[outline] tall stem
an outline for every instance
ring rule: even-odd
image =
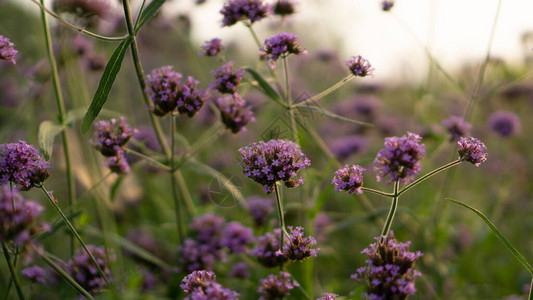
[[[23,300],[24,298],[25,300],[24,295],[22,291],[21,285],[17,275],[16,270],[11,260],[6,243],[5,241],[2,241],[2,246],[4,255],[9,268],[11,274],[11,278],[12,278],[16,288],[19,299]]]
[[[292,138],[295,143],[298,143],[298,138],[296,122],[294,113],[294,109],[292,107],[292,100],[290,90],[290,86],[288,70],[287,55],[283,56],[284,65],[285,81],[286,100],[289,114],[292,137]]]
[[[399,196],[408,190],[427,179],[436,174],[459,164],[462,162],[460,159],[454,161],[444,165],[434,170],[419,178],[413,182],[403,188],[398,192],[398,196]]]
[[[281,196],[280,192],[277,181],[274,186],[275,190],[276,197],[277,203],[278,216],[279,218],[281,230],[280,237],[280,250],[283,251],[284,239],[285,229],[285,225],[283,209]],[[281,263],[280,266],[280,270],[283,270],[283,263]]]
[[[41,8],[41,16],[45,39],[49,63],[50,63],[54,88],[58,110],[59,123],[64,126],[66,125],[66,111],[61,86],[59,78],[59,74],[55,57],[53,51],[52,38],[51,40],[50,30],[45,11]],[[71,165],[71,159],[68,144],[68,138],[66,129],[61,130],[62,143],[65,159],[68,194],[68,200],[69,206],[72,206],[75,200],[75,193],[74,180]],[[70,235],[70,252],[73,254],[75,247],[74,235]],[[40,0],[40,4],[44,6],[44,0]]]
[[[181,205],[180,203],[176,185],[176,179],[175,172],[172,171],[174,167],[175,154],[175,132],[176,128],[175,121],[175,117],[176,116],[172,115],[171,120],[171,157],[170,162],[171,172],[170,170],[171,178],[171,182],[173,198],[175,206],[175,210],[176,218],[178,233],[178,238],[181,245],[183,242],[183,238],[185,234],[184,228],[182,224],[183,219],[181,211]]]
[[[381,233],[381,241],[383,241],[384,237],[388,235],[389,232],[397,209],[399,196],[398,193],[400,181],[398,178],[394,184],[394,192],[393,194],[391,206],[385,223]]]
[[[533,280],[532,278],[530,286],[528,299],[531,300],[533,300]]]
[[[302,106],[308,104],[309,102],[316,101],[326,96],[339,88],[355,77],[352,73],[338,82],[334,85],[320,93],[308,99],[297,104],[297,106]]]

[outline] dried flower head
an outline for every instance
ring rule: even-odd
[[[223,43],[222,45],[222,40],[218,38],[214,38],[214,39],[207,41],[201,46],[201,49],[197,56],[209,56],[209,57],[218,55],[224,48]]]
[[[210,72],[215,77],[216,81],[210,85],[210,89],[214,89],[223,94],[233,94],[238,92],[237,86],[239,85],[242,80],[242,76],[245,71],[240,67],[234,70],[234,61],[229,61],[218,69]]]
[[[0,35],[0,60],[10,61],[14,64],[16,64],[16,62],[15,57],[18,52],[18,51],[14,49],[14,45],[10,40],[10,39],[4,36]]]
[[[490,129],[502,137],[508,137],[514,135],[519,134],[521,130],[520,118],[514,113],[507,111],[497,111],[490,116],[488,120],[488,125]]]
[[[264,18],[268,15],[269,7],[268,5],[264,4],[262,0],[229,0],[225,2],[225,4],[220,12],[223,16],[223,27],[227,26],[231,26],[235,24],[239,21],[245,20],[251,24]]]
[[[217,98],[215,104],[220,111],[222,121],[225,126],[234,133],[237,133],[241,131],[246,131],[245,125],[251,122],[255,122],[255,118],[252,109],[251,105],[248,105],[245,100],[237,94],[232,95],[225,95],[221,97]]]
[[[281,265],[288,261],[288,258],[285,256],[277,256],[276,253],[280,248],[281,229],[279,228],[274,229],[274,234],[268,232],[263,236],[257,237],[255,245],[250,254],[256,257],[259,262],[264,266],[268,268],[276,267]]]
[[[272,11],[273,9],[273,13],[277,15],[284,16],[290,15],[295,13],[295,8],[296,4],[294,0],[278,0],[274,5]]]
[[[447,129],[450,135],[450,136],[449,142],[458,141],[461,137],[468,136],[471,128],[471,125],[462,118],[456,116],[452,116],[447,120],[443,121],[443,124]]]
[[[261,141],[242,148],[238,150],[242,157],[242,161],[239,164],[243,169],[244,174],[258,183],[263,185],[263,190],[267,193],[271,193],[274,189],[274,185],[279,181],[283,181],[287,187],[291,188],[296,187],[303,183],[303,178],[294,179],[299,171],[310,165],[310,161],[302,152],[299,145],[291,141],[285,140],[271,140],[267,142]]]
[[[296,281],[291,279],[291,275],[289,273],[281,271],[279,275],[270,274],[267,278],[260,280],[260,286],[257,292],[264,294],[258,300],[269,300],[282,299],[290,295],[290,291],[300,285]]]
[[[268,198],[255,196],[247,199],[246,204],[247,202],[247,208],[251,215],[254,221],[257,226],[262,226],[267,220],[274,210],[274,201],[272,198]]]
[[[351,167],[345,164],[345,167],[336,171],[332,183],[336,191],[346,191],[350,194],[362,194],[363,177],[362,173],[365,169],[358,165],[352,165]]]
[[[8,182],[15,184],[24,190],[28,190],[33,187],[41,185],[51,174],[51,165],[42,158],[38,150],[32,145],[27,144],[24,140],[17,143],[3,144],[0,145],[0,184],[4,184]]]
[[[425,157],[425,148],[424,144],[419,144],[422,138],[418,135],[410,132],[401,137],[391,137],[385,138],[384,146],[378,153],[374,161],[374,163],[378,165],[373,168],[377,173],[377,180],[380,181],[386,176],[390,174],[390,179],[387,183],[389,184],[400,179],[403,185],[413,180],[413,177],[420,173],[421,169],[420,160]]]
[[[321,249],[317,248],[315,249],[311,248],[316,244],[316,240],[312,237],[304,238],[303,235],[303,228],[299,226],[294,229],[292,226],[287,226],[288,229],[291,235],[288,243],[284,245],[282,250],[278,250],[276,253],[277,256],[283,256],[287,257],[291,261],[296,261],[300,262],[312,256],[317,256],[317,252]]]
[[[298,41],[298,37],[296,34],[288,32],[284,32],[275,35],[269,38],[265,39],[264,45],[260,49],[260,56],[268,61],[271,68],[273,69],[277,60],[281,57],[285,57],[291,54],[299,55],[302,54],[307,54],[306,50]]]
[[[486,161],[488,155],[486,152],[487,149],[483,142],[473,137],[462,137],[457,144],[459,145],[458,152],[459,156],[461,160],[469,162],[473,164],[477,167],[482,163]]]
[[[357,56],[353,56],[345,61],[346,65],[354,76],[365,77],[371,75],[374,70],[371,66],[370,62],[366,59],[359,55]]]
[[[234,221],[226,224],[221,234],[220,245],[229,249],[231,253],[240,254],[245,253],[249,250],[247,248],[254,240],[252,229],[244,226],[238,222]]]
[[[86,290],[90,293],[99,293],[106,285],[104,278],[100,274],[85,250],[80,248],[76,250],[75,255],[66,263],[66,268],[70,275],[74,279]],[[111,273],[109,267],[110,263],[115,259],[114,255],[106,253],[106,250],[102,247],[96,247],[93,245],[87,245],[87,248],[93,256],[101,269],[108,279],[111,280]]]
[[[105,156],[108,157],[116,156],[130,140],[132,136],[136,133],[136,130],[126,123],[126,119],[121,116],[120,121],[116,119],[98,121],[94,123],[95,130],[93,139],[88,142]]]

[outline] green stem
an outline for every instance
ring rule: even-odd
[[[139,152],[128,148],[124,148],[124,151],[138,157],[146,160],[156,165],[160,168],[167,171],[171,171],[172,169],[168,166],[164,164],[149,156],[143,154]]]
[[[350,74],[338,82],[334,85],[320,93],[308,99],[297,104],[296,106],[303,106],[309,103],[309,102],[316,101],[324,97],[333,92],[342,86],[355,77],[355,75],[351,74]]]
[[[177,225],[179,243],[181,244],[183,243],[183,239],[185,235],[185,231],[182,222],[183,220],[180,201],[176,185],[176,179],[175,172],[172,171],[170,172],[171,178],[172,193],[175,206],[176,223]],[[175,126],[175,117],[176,116],[172,115],[171,120],[171,156],[170,163],[171,171],[174,167],[175,137],[176,124]]]
[[[529,300],[533,300],[533,277],[530,285],[529,295],[528,298]]]
[[[398,192],[397,196],[399,196],[413,187],[427,179],[436,174],[440,172],[462,163],[462,160],[458,159],[458,160],[451,162],[436,169],[419,178],[413,182],[408,185],[404,187]]]
[[[92,254],[89,250],[68,218],[62,211],[57,202],[49,192],[45,188],[42,184],[41,189],[47,197],[49,201],[63,220],[69,229],[79,242],[82,246],[90,258],[92,263],[94,264],[97,270],[100,275],[104,280],[107,286],[111,286],[111,285],[107,277],[101,268]]]
[[[66,112],[59,76],[56,60],[54,55],[52,42],[49,25],[47,20],[45,11],[41,9],[41,16],[45,39],[48,57],[50,63],[54,88],[59,116],[59,123],[64,126],[66,126]],[[66,130],[64,128],[61,132],[62,138],[62,143],[65,159],[68,194],[68,201],[70,207],[75,202],[75,193],[74,180],[72,170],[70,153],[68,145],[68,138]],[[70,241],[70,249],[72,255],[75,247],[75,241],[73,236],[71,234]],[[44,5],[44,0],[40,0],[41,5]]]
[[[393,194],[391,206],[385,223],[381,233],[381,241],[383,241],[385,236],[387,236],[390,230],[397,208],[398,205],[399,193],[398,193],[400,181],[398,178],[394,184],[394,192]]]
[[[395,194],[388,193],[381,191],[369,188],[364,187],[360,188],[364,191],[370,192],[376,194],[388,197],[393,197],[394,195]]]
[[[252,35],[257,46],[258,47],[260,48],[261,47],[261,43],[256,33],[252,27],[252,24],[251,24],[247,22],[243,22],[244,25],[248,28]]]
[[[286,100],[289,114],[291,129],[292,137],[294,142],[298,143],[298,138],[296,122],[294,113],[294,109],[292,107],[292,101],[290,91],[290,86],[288,70],[287,56],[285,54],[283,57],[284,64],[285,82]]]
[[[284,239],[284,234],[286,234],[285,224],[284,217],[282,202],[280,191],[278,186],[278,182],[276,182],[274,186],[275,190],[276,197],[277,203],[278,216],[279,218],[281,230],[280,237],[280,250],[283,251]],[[284,270],[283,269],[283,263],[280,263],[280,271]]]
[[[11,274],[11,278],[12,278],[16,288],[19,299],[23,300],[24,298],[25,300],[24,295],[22,291],[21,285],[19,280],[14,266],[11,260],[6,243],[5,241],[2,241],[2,246],[4,255],[6,260]]]

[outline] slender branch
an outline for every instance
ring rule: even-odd
[[[413,182],[408,185],[404,187],[398,192],[398,196],[399,196],[413,187],[427,179],[436,174],[447,169],[462,163],[462,160],[458,159],[458,160],[451,162],[440,167],[434,170],[419,178]]]
[[[253,37],[255,42],[258,47],[261,47],[261,43],[255,31],[252,27],[252,26],[253,25],[248,22],[243,22],[243,23],[250,31]]]
[[[291,130],[292,136],[294,142],[298,143],[298,138],[296,122],[294,113],[294,109],[292,107],[292,100],[291,98],[290,87],[288,69],[287,57],[285,54],[283,57],[284,64],[285,82],[286,99],[288,110],[290,121]]]
[[[530,285],[530,286],[528,299],[531,300],[533,300],[533,278]]]
[[[342,86],[355,77],[355,75],[351,74],[350,74],[329,88],[318,94],[304,101],[300,102],[296,105],[294,106],[303,106],[309,103],[309,102],[316,101],[324,97],[333,92]]]
[[[398,179],[394,184],[394,191],[391,206],[385,223],[381,233],[381,241],[383,241],[384,237],[388,235],[389,232],[397,209],[399,196],[398,193],[400,181],[400,179]]]
[[[364,187],[360,188],[364,191],[370,192],[376,194],[388,197],[393,197],[394,195],[395,194],[388,193],[381,191],[369,188]]]
[[[171,179],[172,193],[175,206],[176,222],[178,231],[178,235],[179,243],[183,245],[183,239],[185,235],[184,228],[182,224],[183,219],[181,211],[181,205],[179,200],[179,196],[177,191],[175,173],[171,171],[170,173],[171,175]],[[175,124],[175,117],[176,116],[172,115],[171,120],[171,157],[170,162],[171,170],[174,168],[175,136],[176,125]]]
[[[16,288],[19,299],[23,300],[25,299],[24,295],[22,291],[21,285],[19,280],[14,266],[12,261],[11,260],[7,246],[5,241],[2,241],[2,246],[4,255],[9,268],[11,274],[11,278],[12,278]]]
[[[128,148],[124,148],[125,152],[129,153],[138,157],[146,160],[156,165],[160,168],[167,171],[171,171],[172,169],[168,166],[164,164],[149,156],[143,154],[139,152]]]
[[[278,216],[279,218],[281,230],[280,237],[280,248],[281,252],[283,250],[284,240],[284,234],[286,234],[284,216],[282,203],[280,191],[278,185],[277,181],[274,186],[275,190],[276,197],[277,203]],[[284,270],[283,269],[283,263],[280,263],[280,271]]]

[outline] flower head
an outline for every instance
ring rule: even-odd
[[[228,274],[229,277],[246,279],[245,278],[250,278],[250,272],[248,267],[246,263],[242,262],[236,262],[231,268],[231,269]]]
[[[105,163],[105,166],[109,168],[113,172],[117,174],[126,174],[130,172],[130,167],[128,162],[123,151],[121,149],[115,156],[109,157],[107,163]]]
[[[357,135],[353,135],[345,137],[336,140],[332,142],[331,146],[331,150],[334,155],[340,159],[345,159],[349,157],[354,154],[361,153],[359,152],[364,152],[367,146],[367,141],[364,137]]]
[[[85,250],[80,248],[76,250],[75,255],[66,263],[66,268],[70,275],[86,290],[91,293],[96,293],[101,291],[106,285],[104,278],[100,274]],[[87,248],[92,255],[107,278],[111,279],[110,277],[111,273],[109,267],[110,262],[114,261],[114,255],[108,255],[103,247],[96,247],[92,245],[87,245]]]
[[[240,131],[246,131],[245,125],[251,122],[255,122],[255,117],[250,105],[247,104],[246,101],[237,94],[232,95],[227,95],[217,98],[215,104],[220,111],[221,119],[225,126],[229,129],[234,133],[238,133]]]
[[[215,56],[219,54],[224,48],[223,43],[222,45],[222,40],[218,38],[214,38],[214,39],[207,41],[201,46],[201,49],[197,56]]]
[[[318,248],[314,249],[311,248],[316,244],[316,240],[312,237],[310,235],[307,239],[303,237],[303,228],[298,226],[294,230],[292,226],[287,226],[288,229],[291,235],[288,243],[284,245],[283,249],[277,250],[276,255],[280,256],[284,256],[293,261],[302,261],[306,259],[311,256],[317,256],[317,252],[321,249]]]
[[[36,265],[33,265],[35,266],[24,268],[21,272],[21,274],[32,281],[35,282],[42,284],[46,284],[46,279],[48,275],[46,271],[40,267]]]
[[[350,194],[354,193],[357,194],[362,194],[363,177],[362,173],[365,169],[358,165],[352,165],[350,168],[347,164],[346,166],[342,169],[337,170],[333,179],[332,182],[336,191],[346,191]]]
[[[271,193],[274,189],[274,185],[279,181],[284,181],[286,186],[290,188],[296,187],[303,183],[303,178],[294,179],[299,171],[310,165],[310,161],[301,151],[300,146],[291,141],[285,140],[271,140],[267,142],[261,141],[242,148],[238,150],[242,157],[242,161],[239,164],[243,169],[244,174],[258,183],[263,185],[263,190],[267,193]]]
[[[338,294],[330,293],[324,293],[324,296],[316,299],[319,300],[335,300],[337,296],[339,296]]]
[[[371,75],[374,70],[371,66],[370,62],[366,59],[359,55],[357,56],[353,56],[345,61],[346,65],[352,73],[353,75],[361,77],[367,77],[365,76]]]
[[[271,233],[267,233],[263,236],[258,237],[256,240],[256,244],[254,248],[250,254],[256,257],[259,262],[265,267],[270,268],[278,266],[288,261],[288,258],[285,256],[279,256],[275,254],[280,248],[281,229],[279,228],[274,229],[274,234]]]
[[[179,287],[186,293],[190,293],[196,288],[201,287],[205,287],[208,282],[216,282],[216,276],[214,272],[203,270],[196,270],[184,277]]]
[[[242,76],[245,71],[240,67],[234,70],[234,61],[229,61],[218,69],[210,73],[215,77],[216,81],[210,85],[210,89],[215,89],[219,92],[223,94],[233,94],[238,92],[237,86],[239,85],[242,80]]]
[[[273,9],[273,13],[277,15],[284,16],[290,15],[295,13],[295,9],[296,3],[292,0],[278,0],[274,5],[272,11]]]
[[[288,32],[284,32],[275,35],[269,38],[265,39],[264,45],[260,49],[260,56],[265,58],[269,63],[271,68],[274,68],[276,63],[277,59],[281,57],[285,57],[291,54],[299,55],[302,54],[307,54],[306,50],[298,41],[298,37],[296,34]]]
[[[31,187],[38,186],[48,178],[51,174],[51,165],[42,158],[38,150],[32,145],[27,144],[24,140],[17,143],[3,144],[0,145],[0,184],[11,182],[17,185],[24,190],[29,190]]]
[[[477,167],[482,163],[486,161],[488,155],[486,152],[487,149],[483,142],[473,137],[463,137],[459,140],[458,145],[459,145],[458,152],[460,159],[469,162],[473,164]]]
[[[385,11],[390,11],[391,9],[394,5],[394,0],[384,0],[381,2],[382,8],[382,10]]]
[[[105,156],[108,157],[116,156],[130,140],[136,132],[136,130],[126,123],[125,117],[121,117],[120,121],[114,118],[108,121],[106,120],[99,121],[94,123],[95,130],[93,139],[88,142]]]
[[[273,274],[268,275],[268,277],[260,281],[260,286],[257,292],[264,294],[258,300],[269,300],[282,299],[289,295],[290,295],[290,291],[300,285],[296,281],[291,279],[291,275],[289,273],[281,271],[279,275],[277,276]]]
[[[272,198],[256,197],[251,197],[247,199],[247,208],[251,215],[254,221],[257,226],[262,226],[267,220],[270,215],[274,209],[274,201]]]
[[[470,131],[471,125],[462,118],[455,116],[451,116],[450,118],[444,121],[443,120],[443,124],[447,129],[450,135],[450,139],[449,140],[450,142],[457,141],[462,137],[464,136],[468,136]]]
[[[252,229],[244,226],[238,222],[234,221],[226,224],[221,234],[220,245],[229,249],[233,253],[238,254],[247,252],[247,246],[252,243],[254,239]]]
[[[390,174],[391,179],[387,182],[390,183],[401,179],[402,185],[412,181],[413,177],[420,173],[421,169],[420,160],[425,157],[425,148],[424,144],[419,144],[422,138],[418,135],[410,132],[401,137],[391,137],[385,138],[384,146],[378,153],[374,161],[374,163],[378,165],[373,168],[377,173],[377,180],[380,181],[386,176]]]
[[[194,271],[185,277],[180,285],[183,291],[189,295],[183,299],[188,300],[198,300],[202,299],[209,300],[237,300],[239,294],[229,289],[223,287],[223,286],[216,282],[216,275],[212,272],[201,270]]]
[[[521,126],[519,117],[514,113],[507,111],[497,111],[490,116],[488,120],[488,125],[490,129],[502,137],[507,137],[518,134],[521,130]]]
[[[268,5],[264,4],[262,0],[229,0],[225,2],[225,4],[220,12],[223,16],[223,26],[231,26],[242,20],[247,20],[251,24],[264,18],[268,15],[269,7]]]
[[[0,58],[1,60],[10,61],[14,64],[16,64],[16,62],[15,57],[18,52],[18,51],[14,49],[14,45],[10,40],[10,39],[4,36],[0,35]]]
[[[182,84],[177,98],[177,109],[180,114],[185,114],[191,118],[200,110],[204,103],[207,99],[208,95],[206,91],[202,89],[197,87],[199,81],[195,80],[192,76],[188,76],[187,80]]]

